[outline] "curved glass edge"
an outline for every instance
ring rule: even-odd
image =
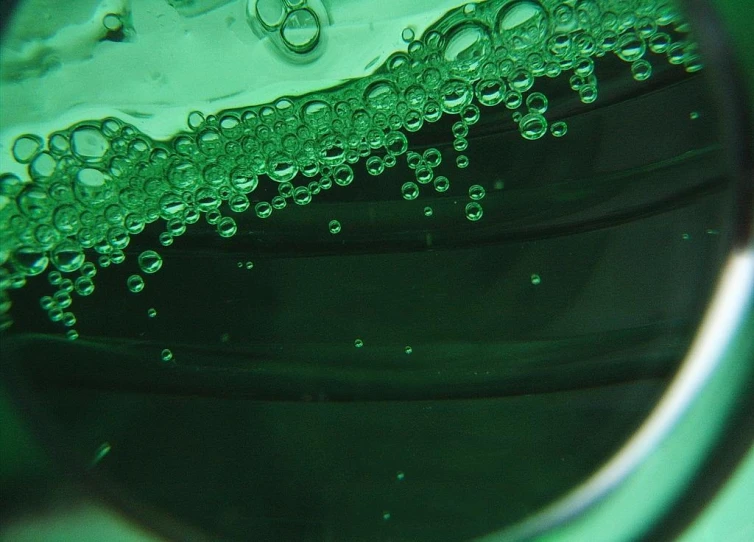
[[[687,0],[686,5],[702,41],[708,45],[706,66],[716,66],[719,79],[714,90],[727,121],[732,170],[738,181],[736,246],[721,274],[715,294],[696,337],[680,369],[651,415],[615,456],[583,484],[554,504],[511,528],[480,538],[483,542],[506,542],[526,540],[559,541],[627,541],[646,536],[669,515],[685,490],[689,491],[700,476],[699,470],[716,447],[723,445],[726,426],[733,414],[747,405],[745,399],[754,385],[754,316],[754,167],[752,139],[752,80],[754,76],[754,39],[742,35],[740,13],[753,5],[751,1],[720,0],[713,2],[715,9],[706,0]],[[736,48],[726,48],[730,39]],[[725,23],[725,32],[720,25],[720,17]],[[752,439],[748,433],[738,438]]]
[[[633,540],[647,530],[668,508],[689,483],[722,432],[725,420],[741,396],[748,391],[754,372],[754,365],[745,361],[754,357],[754,245],[745,250],[734,253],[727,263],[714,300],[705,317],[705,324],[695,341],[684,364],[653,413],[616,456],[585,483],[564,499],[539,514],[511,529],[481,538],[484,542],[503,542],[523,540],[566,541],[600,540],[607,541]]]

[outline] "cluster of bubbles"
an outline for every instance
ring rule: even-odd
[[[214,226],[221,237],[230,238],[238,232],[234,215],[252,210],[261,221],[288,207],[306,206],[321,192],[350,185],[354,179],[353,164],[363,162],[369,175],[381,175],[403,156],[415,178],[401,185],[402,198],[415,201],[423,188],[432,187],[439,195],[449,190],[449,178],[434,173],[444,157],[438,149],[409,152],[409,136],[445,116],[453,116],[452,133],[456,167],[466,168],[469,129],[480,119],[480,108],[504,104],[525,140],[564,136],[568,128],[563,120],[547,120],[548,98],[531,90],[536,78],[565,76],[583,103],[593,103],[599,94],[593,59],[611,53],[629,64],[633,78],[641,82],[652,75],[647,51],[666,55],[669,63],[683,65],[689,73],[702,69],[696,46],[687,36],[688,27],[670,2],[658,0],[490,0],[451,11],[416,40],[412,31],[402,33],[408,43],[406,52],[396,52],[373,74],[332,89],[294,98],[283,97],[271,103],[206,116],[198,111],[188,114],[187,129],[168,141],[155,141],[133,126],[115,118],[84,121],[43,138],[29,133],[17,138],[11,150],[16,161],[27,166],[28,179],[11,174],[0,175],[0,314],[10,323],[8,290],[22,287],[28,278],[45,272],[55,292],[39,301],[51,320],[69,327],[69,338],[77,337],[71,294],[92,295],[97,268],[122,263],[131,237],[142,232],[147,224],[160,221],[165,227],[158,240],[165,247],[201,219]],[[139,273],[127,278],[127,289],[138,294],[146,286],[142,275],[154,273],[162,267],[161,255],[149,249],[138,256]],[[484,187],[472,185],[464,213],[471,222],[483,218]],[[254,194],[260,182],[276,185],[276,196],[262,200]],[[269,16],[274,2],[254,2],[255,15]],[[341,223],[334,219],[327,225],[332,235],[341,232]],[[281,15],[286,21],[295,8],[287,4]],[[432,207],[426,206],[423,215],[432,216]]]

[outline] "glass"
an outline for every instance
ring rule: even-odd
[[[695,39],[675,5],[655,2],[427,2],[376,9],[374,3],[259,2],[138,2],[119,14],[103,3],[86,12],[62,11],[85,34],[73,45],[64,28],[30,26],[35,3],[20,4],[3,46],[46,38],[59,54],[44,58],[4,55],[2,124],[3,156],[3,286],[7,350],[31,385],[68,463],[91,472],[99,487],[222,538],[321,540],[463,540],[518,522],[573,488],[607,460],[650,413],[691,343],[733,240],[733,191]]]

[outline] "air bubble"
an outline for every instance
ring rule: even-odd
[[[134,274],[129,276],[127,280],[127,286],[129,290],[133,293],[137,293],[141,292],[144,288],[145,284],[143,279],[140,275]]]
[[[469,197],[473,200],[477,201],[483,199],[486,193],[484,188],[480,185],[476,184],[469,187]]]
[[[161,269],[163,262],[161,256],[156,252],[152,250],[148,250],[141,253],[138,258],[139,266],[143,272],[150,274],[155,273]]]
[[[402,195],[405,200],[413,200],[417,198],[419,194],[419,188],[417,184],[413,182],[407,182],[402,185],[401,191]]]
[[[531,284],[535,285],[539,285],[541,282],[541,277],[537,274],[532,274],[530,278]]]
[[[337,220],[331,220],[328,225],[328,228],[331,234],[338,234],[341,230],[341,225],[339,221]]]
[[[468,220],[473,221],[477,221],[481,219],[483,214],[483,208],[479,203],[475,202],[471,202],[466,205],[465,209],[465,213]]]

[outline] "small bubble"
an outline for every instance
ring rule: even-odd
[[[691,239],[691,235],[688,233],[683,233],[681,237],[682,237],[683,240],[689,240]]]
[[[473,200],[477,201],[483,199],[486,193],[484,188],[480,185],[476,184],[469,187],[469,197]]]
[[[328,225],[329,230],[331,234],[338,234],[341,230],[341,225],[339,221],[337,220],[331,220]]]
[[[388,521],[391,517],[391,515],[389,511],[383,511],[383,512],[382,516],[384,521]]]
[[[699,112],[693,111],[691,113],[690,111],[689,117],[691,120],[695,120],[699,118],[700,116]]]
[[[404,350],[406,354],[410,354],[414,351],[413,350],[411,346],[406,346],[404,349]]]
[[[550,127],[551,134],[555,137],[559,138],[564,136],[567,132],[567,124],[563,121],[558,121],[553,123]]]
[[[354,346],[357,348],[359,348],[363,347],[364,343],[362,339],[356,339],[354,342]]]
[[[405,478],[405,473],[402,471],[398,471],[396,474],[396,479],[399,481],[403,481]]]
[[[141,253],[138,258],[139,266],[143,272],[150,274],[155,273],[161,269],[163,262],[161,256],[156,252],[152,250],[148,250]]]
[[[153,308],[149,308],[147,312],[148,317],[151,318],[155,318],[157,315],[157,310]]]
[[[480,220],[483,214],[483,208],[479,203],[475,202],[471,202],[466,205],[465,210],[466,217],[471,221],[476,221]]]
[[[166,348],[167,349],[163,349],[161,353],[161,357],[162,361],[167,362],[173,360],[173,354],[171,350]]]
[[[467,156],[463,155],[459,155],[456,160],[456,164],[459,169],[465,169],[469,164],[469,159]]]
[[[249,270],[253,269],[254,265],[255,264],[251,261],[247,261],[245,264],[245,268],[248,270]]]
[[[423,213],[425,217],[431,217],[433,214],[433,210],[430,206],[426,206],[423,210]]]
[[[75,330],[71,329],[66,332],[66,337],[70,340],[75,340],[79,338],[79,333]]]
[[[238,269],[243,268],[243,262],[239,261],[238,263],[237,261],[237,267],[240,268]]]
[[[449,180],[444,176],[439,176],[434,179],[434,186],[436,191],[441,193],[447,191],[450,186]]]
[[[145,284],[143,278],[137,274],[132,274],[127,280],[127,286],[129,290],[133,293],[137,293],[141,292],[144,288]]]
[[[409,181],[403,184],[401,189],[402,195],[405,200],[413,200],[417,198],[419,194],[419,189],[417,184]]]
[[[541,277],[537,274],[532,274],[530,278],[531,284],[535,285],[539,285],[541,282]]]
[[[414,30],[408,27],[402,31],[401,37],[404,42],[409,43],[414,39],[415,35]]]

